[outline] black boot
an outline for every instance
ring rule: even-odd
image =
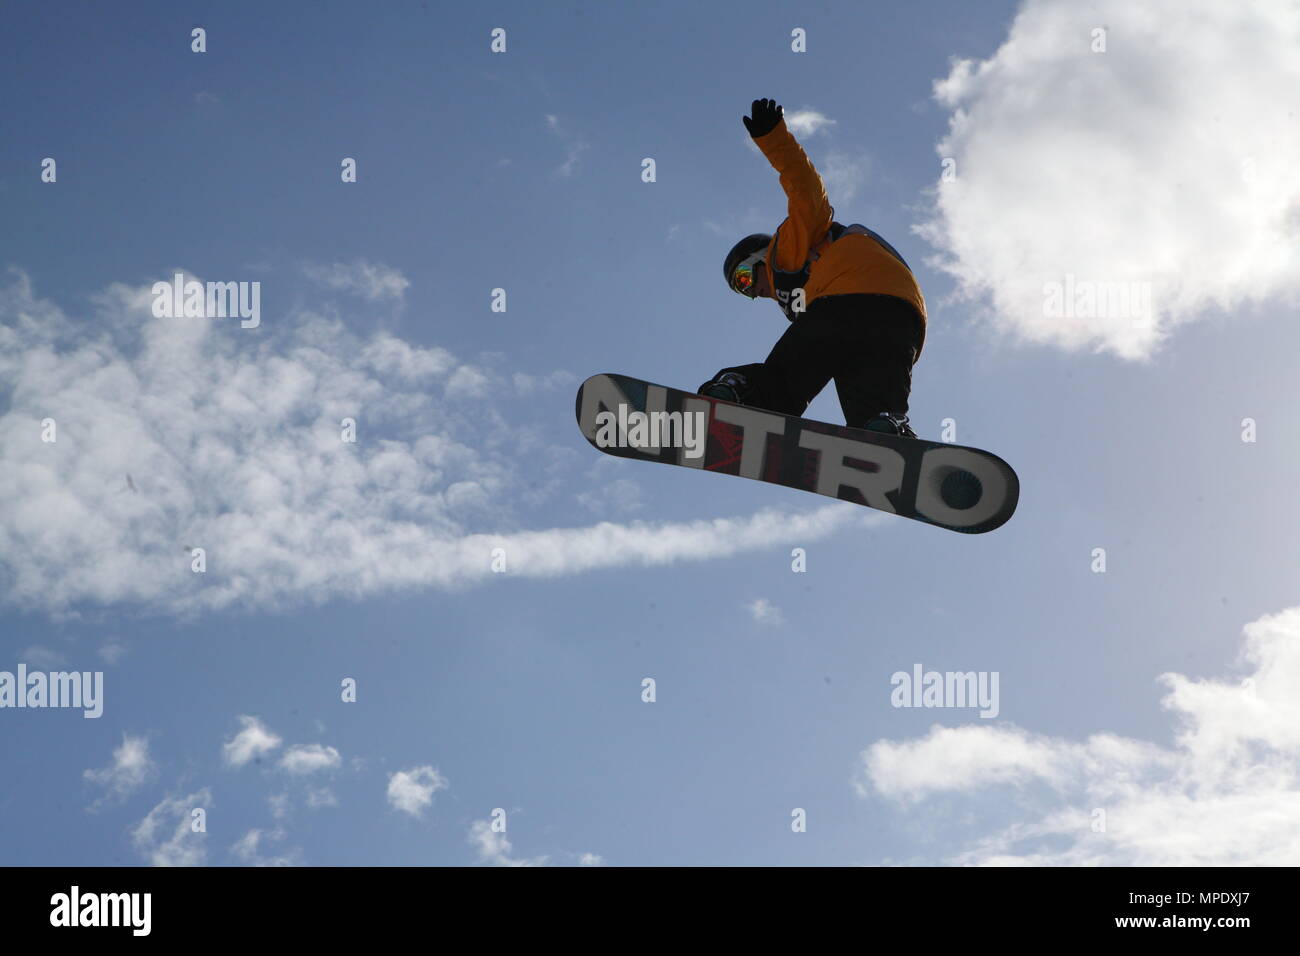
[[[868,421],[864,427],[868,430],[911,438],[918,438],[917,434],[910,428],[907,415],[897,415],[887,412],[881,412]]]
[[[698,393],[707,396],[732,402],[740,403],[750,390],[747,378],[738,372],[725,372],[720,374],[714,379],[705,383],[699,388]]]

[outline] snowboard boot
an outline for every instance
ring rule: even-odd
[[[917,434],[911,429],[906,415],[897,415],[887,412],[881,412],[876,415],[865,424],[864,429],[882,433],[896,435],[901,437],[918,438]]]
[[[749,393],[749,383],[747,377],[737,372],[726,372],[700,387],[699,394],[736,403],[742,402],[742,397]]]

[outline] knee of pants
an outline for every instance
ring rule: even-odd
[[[803,414],[810,402],[801,400],[792,390],[784,374],[769,366],[762,364],[756,367],[748,403],[757,407],[784,414],[798,416]]]

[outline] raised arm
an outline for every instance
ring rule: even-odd
[[[802,148],[787,128],[783,118],[783,108],[772,99],[753,100],[750,116],[742,119],[755,143],[778,173],[788,201],[788,218],[779,228],[776,267],[785,270],[795,270],[803,267],[812,246],[823,238],[831,225],[833,212],[820,176]]]

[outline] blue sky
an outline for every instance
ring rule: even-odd
[[[1288,6],[1149,3],[963,4],[702,7],[696,4],[311,5],[175,4],[7,6],[0,36],[0,210],[0,669],[104,671],[104,713],[0,709],[0,862],[15,864],[573,865],[1300,862],[1296,768],[1300,668],[1294,371],[1300,232],[1297,18]],[[957,441],[996,451],[1021,475],[1019,513],[996,533],[967,537],[770,486],[597,456],[573,423],[573,391],[587,375],[611,370],[689,389],[723,366],[761,360],[786,324],[776,305],[729,294],[717,266],[737,237],[776,226],[786,213],[776,175],[749,141],[739,118],[756,97],[775,97],[824,178],[839,220],[870,224],[912,263],[931,308],[926,351],[915,371],[911,421],[928,438],[953,419]],[[260,281],[262,323],[151,317],[149,287],[179,271],[202,281]],[[924,669],[999,674],[999,713],[892,706],[892,675]],[[1051,315],[1043,289],[1067,277],[1149,290],[1150,315]],[[832,388],[807,415],[842,421]],[[358,443],[337,443],[341,417],[358,419]],[[207,571],[191,573],[188,544],[205,547]],[[358,182],[339,182],[344,157],[357,160]],[[207,53],[189,51],[193,27],[206,29]],[[58,442],[40,441],[44,418],[58,422]]]

